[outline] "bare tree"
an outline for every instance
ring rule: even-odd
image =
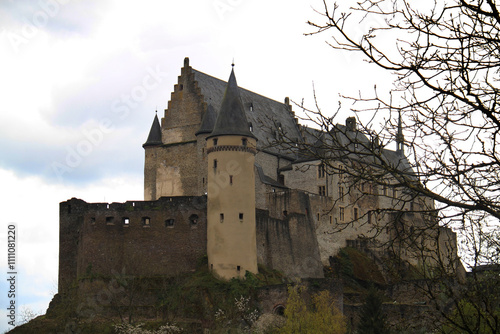
[[[395,227],[392,232],[404,237],[404,249],[409,243],[420,244],[422,253],[427,253],[422,240],[429,236],[418,236],[431,227],[450,226],[459,231],[468,266],[474,268],[483,265],[499,264],[500,239],[497,232],[500,215],[500,158],[498,150],[500,131],[500,12],[495,0],[463,0],[411,2],[407,0],[365,0],[346,6],[345,2],[331,4],[324,0],[317,19],[308,23],[316,29],[311,34],[332,34],[327,42],[334,48],[344,52],[358,52],[374,66],[388,71],[394,75],[394,87],[388,92],[360,93],[358,97],[342,96],[353,103],[353,110],[357,116],[356,130],[336,125],[335,115],[323,114],[319,107],[307,109],[302,105],[308,121],[316,124],[320,131],[309,131],[309,140],[299,143],[288,141],[291,148],[299,146],[299,152],[321,161],[330,173],[349,173],[349,191],[359,197],[380,195],[388,188],[401,190],[398,200],[382,210],[396,217],[393,223],[400,222],[405,210],[418,212],[426,223],[409,232]],[[447,289],[454,300],[455,312],[452,316],[441,307],[441,311],[456,332],[473,333],[500,333],[500,311],[497,299],[491,304],[491,289],[480,289],[485,283],[482,275],[474,274],[473,286],[466,290],[478,292],[473,294],[463,292],[459,299],[455,289]],[[397,146],[394,156],[387,148],[395,138]],[[438,256],[433,264],[449,265],[449,261]],[[377,191],[359,189],[366,183],[378,187]],[[345,171],[339,170],[336,161],[343,161],[348,167]],[[467,321],[471,306],[477,323]],[[365,213],[369,215],[381,213],[374,209]],[[436,247],[447,248],[451,245],[438,243]],[[383,118],[384,124],[376,123]]]

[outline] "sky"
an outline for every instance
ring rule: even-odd
[[[371,90],[374,85],[389,84],[391,79],[362,61],[361,55],[334,50],[326,44],[328,32],[314,36],[303,35],[314,30],[305,22],[324,20],[314,9],[322,9],[320,0],[185,0],[181,1],[77,0],[1,0],[0,5],[0,206],[2,210],[0,240],[2,276],[7,276],[7,226],[16,226],[17,307],[18,311],[29,310],[42,315],[57,290],[58,256],[58,204],[75,196],[89,202],[118,202],[143,199],[143,177],[144,155],[142,145],[146,139],[156,110],[163,115],[184,59],[188,57],[193,68],[227,81],[233,61],[239,86],[279,101],[289,96],[292,101],[314,107],[313,86],[322,112],[332,113],[337,110],[339,94],[354,95],[360,90]],[[6,311],[8,286],[5,278],[0,283],[0,333],[8,329]],[[339,115],[338,123],[351,115],[347,105]]]

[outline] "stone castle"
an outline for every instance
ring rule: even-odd
[[[430,236],[417,235],[420,226],[428,226],[428,217],[421,213],[433,207],[432,201],[412,194],[400,187],[360,181],[353,185],[342,152],[329,152],[319,155],[325,133],[300,124],[287,98],[281,103],[239,87],[233,69],[227,82],[193,69],[186,58],[161,122],[156,115],[145,143],[144,201],[130,201],[123,203],[89,203],[76,198],[60,203],[60,237],[59,292],[63,292],[88,272],[110,275],[115,271],[143,277],[170,276],[195,270],[199,259],[207,254],[209,271],[222,278],[244,277],[247,271],[257,273],[259,264],[279,270],[289,277],[320,278],[324,276],[323,268],[329,265],[340,249],[347,246],[368,248],[375,254],[385,254],[390,250],[416,266],[430,265],[426,253],[439,253],[438,258],[447,258],[452,267],[456,260],[456,236],[451,230],[436,225]],[[353,151],[359,146],[375,144],[358,131],[355,117],[349,117],[344,125],[337,124],[330,132]],[[404,137],[401,128],[396,137],[396,151],[380,148],[381,157],[401,168],[410,168],[404,153]],[[378,214],[385,208],[397,208],[398,214]],[[419,247],[413,253],[411,245],[426,244],[425,255]]]

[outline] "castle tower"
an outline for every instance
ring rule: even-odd
[[[145,164],[144,173],[145,177],[144,194],[144,198],[147,200],[155,200],[157,197],[156,191],[157,171],[157,158],[162,145],[162,135],[161,128],[157,114],[156,113],[146,142],[142,145],[145,150]]]
[[[207,245],[208,263],[210,270],[219,277],[224,279],[243,278],[246,271],[257,273],[256,227],[255,208],[255,181],[254,166],[256,150],[256,139],[249,129],[234,72],[232,70],[215,124],[213,131],[207,138],[208,182],[207,207]]]
[[[197,139],[197,143],[198,161],[200,162],[199,169],[200,170],[198,182],[198,189],[201,189],[203,194],[207,194],[207,166],[208,168],[207,160],[206,139],[210,134],[213,130],[216,122],[217,114],[215,110],[211,104],[209,104],[205,113],[203,117],[201,125],[199,130],[195,134]]]

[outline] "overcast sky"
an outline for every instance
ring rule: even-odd
[[[279,101],[288,96],[294,101],[312,105],[312,88],[314,83],[319,102],[324,112],[333,112],[337,107],[339,93],[351,94],[380,84],[381,74],[361,61],[361,57],[333,50],[325,42],[329,35],[308,37],[303,34],[313,30],[305,23],[309,20],[323,21],[313,8],[321,9],[321,1],[247,0],[122,1],[116,0],[1,0],[0,5],[0,200],[2,210],[0,238],[0,248],[5,252],[7,225],[14,222],[18,227],[18,304],[43,314],[57,288],[58,254],[58,203],[74,196],[89,202],[143,200],[143,174],[144,154],[142,146],[147,137],[156,110],[162,116],[185,58],[189,56],[191,66],[203,72],[227,81],[234,58],[236,77],[240,86]],[[7,328],[4,305],[0,312],[0,333]],[[6,301],[6,284],[4,278],[0,282],[1,301]],[[1,255],[2,272],[6,273],[6,255]],[[350,115],[346,106],[337,122]]]

